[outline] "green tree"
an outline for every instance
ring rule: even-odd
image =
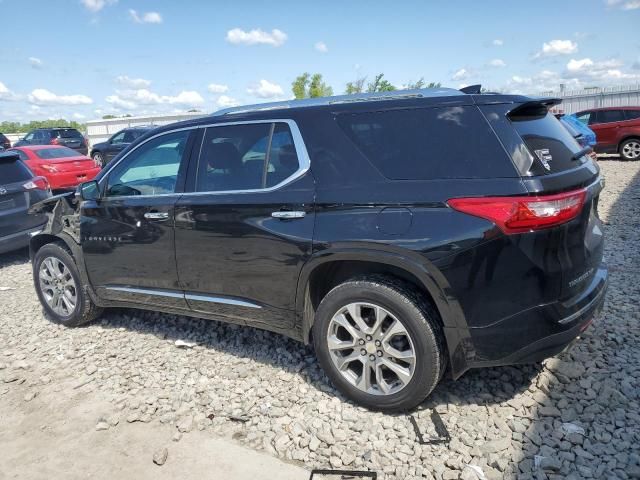
[[[364,90],[366,79],[366,77],[360,77],[353,81],[346,84],[346,88],[345,93],[350,94],[362,93]]]
[[[329,96],[333,94],[332,88],[326,84],[323,80],[322,74],[318,73],[311,75],[307,72],[306,72],[296,78],[292,84],[292,91],[296,99],[313,98]]]
[[[407,85],[407,89],[412,89],[435,88],[440,88],[442,83],[438,82],[430,82],[427,84],[424,79],[424,77],[421,77],[418,81],[414,82],[409,82]]]
[[[390,82],[383,78],[385,74],[381,73],[375,76],[374,81],[369,83],[367,87],[367,92],[371,93],[380,92],[393,91],[398,89],[390,83]]]
[[[86,126],[75,121],[69,121],[65,119],[49,119],[47,120],[31,121],[27,123],[13,122],[4,122],[0,123],[0,132],[5,133],[24,133],[37,128],[43,128],[66,127],[75,128],[82,131],[86,130]]]

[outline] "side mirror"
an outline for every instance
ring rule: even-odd
[[[98,183],[95,179],[91,181],[85,182],[79,185],[77,193],[82,200],[92,200],[96,201],[100,199],[100,191]]]

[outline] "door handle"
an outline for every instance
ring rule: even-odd
[[[307,214],[303,211],[274,211],[276,212],[272,212],[271,216],[274,218],[283,219],[293,219],[304,218]]]
[[[161,220],[168,219],[169,217],[169,213],[167,212],[148,212],[144,214],[144,218],[146,219],[155,220]]]

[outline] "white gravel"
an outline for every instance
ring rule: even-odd
[[[84,328],[68,329],[50,323],[43,316],[31,283],[30,266],[25,252],[0,256],[0,410],[9,405],[25,409],[45,386],[64,398],[74,391],[99,392],[119,413],[120,420],[96,415],[95,428],[107,436],[127,422],[143,422],[163,428],[170,424],[185,437],[200,429],[210,436],[230,437],[247,446],[308,467],[377,470],[381,478],[510,479],[640,478],[640,328],[640,162],[601,161],[607,185],[600,201],[600,215],[606,221],[607,253],[611,281],[604,312],[571,351],[546,362],[544,367],[524,366],[471,371],[457,382],[443,381],[426,405],[439,411],[453,439],[449,445],[420,446],[407,416],[372,413],[345,401],[324,378],[311,349],[271,333],[202,320],[128,310],[107,311],[100,320]],[[428,409],[416,412],[418,424],[425,430],[431,429]],[[154,460],[163,461],[164,450]]]

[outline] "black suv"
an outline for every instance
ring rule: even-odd
[[[161,127],[138,139],[92,181],[81,185],[77,194],[41,204],[38,210],[50,212],[47,230],[31,240],[35,287],[46,312],[59,323],[73,327],[97,317],[103,307],[135,307],[219,320],[271,330],[314,345],[319,361],[332,381],[348,397],[365,406],[389,411],[415,407],[432,391],[447,367],[454,379],[470,368],[538,361],[561,351],[588,326],[603,302],[607,281],[598,198],[603,186],[598,165],[547,109],[560,101],[496,94],[466,94],[449,88],[315,99],[236,108],[207,117]]]
[[[65,146],[74,150],[83,155],[87,155],[88,151],[88,144],[84,136],[75,128],[62,127],[58,128],[41,128],[33,130],[20,140],[14,143],[14,147],[33,145],[58,145]]]
[[[137,126],[123,129],[111,136],[107,141],[95,144],[91,149],[91,156],[96,162],[104,167],[111,160],[139,137],[153,129],[153,126]]]

